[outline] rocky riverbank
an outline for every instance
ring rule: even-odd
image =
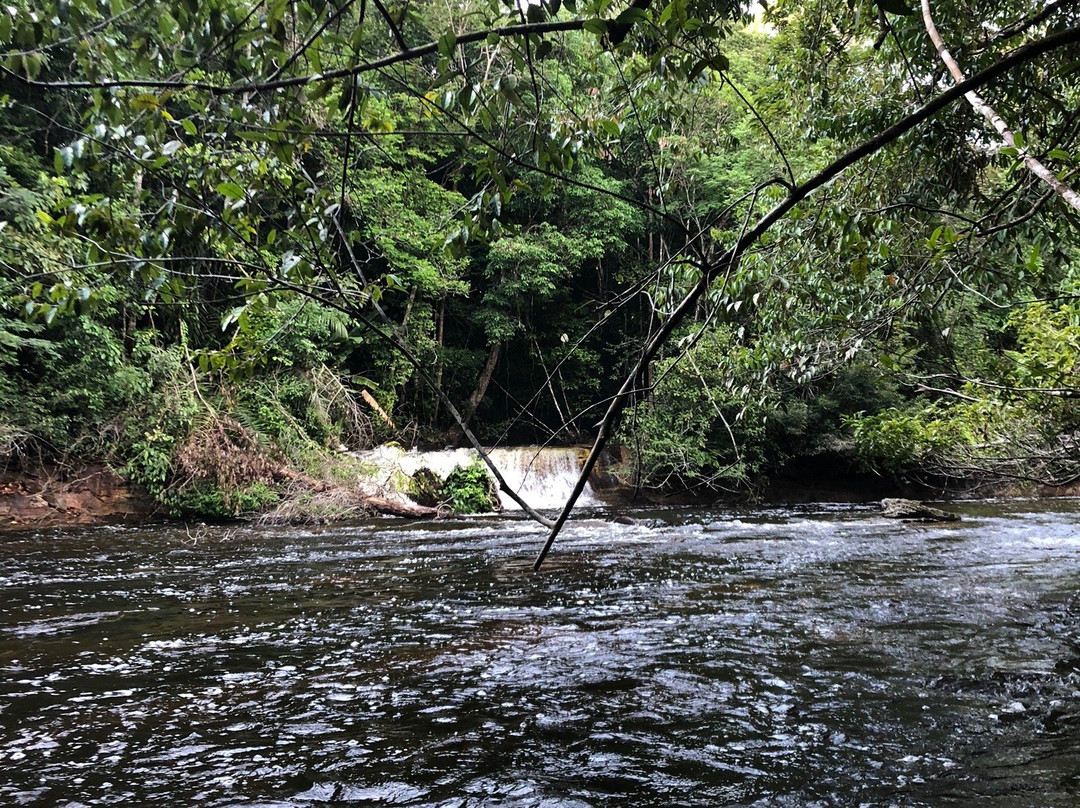
[[[75,467],[7,468],[0,472],[0,530],[33,527],[61,527],[110,523],[138,523],[164,515],[159,504],[135,490],[103,464]],[[811,473],[785,476],[766,487],[758,494],[757,501],[780,504],[800,502],[871,502],[898,496],[920,499],[961,499],[1026,496],[1047,497],[1080,496],[1080,484],[1063,488],[1040,487],[990,486],[963,491],[942,492],[906,485],[867,474],[838,473],[817,469]],[[362,481],[351,487],[298,477],[292,490],[275,509],[254,517],[270,522],[328,522],[379,514],[432,519],[439,512],[389,497],[381,486],[365,485]],[[611,474],[602,479],[603,501],[624,506],[642,502],[691,504],[717,499],[715,493],[706,499],[691,492],[682,495],[620,488]],[[560,502],[545,502],[546,507],[557,508]]]
[[[10,528],[33,526],[68,526],[123,521],[145,521],[155,513],[155,503],[132,489],[120,478],[103,465],[72,468],[45,467],[34,470],[5,470],[0,473],[0,526]]]

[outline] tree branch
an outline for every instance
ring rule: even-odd
[[[749,230],[714,264],[707,267],[700,280],[664,322],[642,352],[638,362],[612,400],[601,423],[593,446],[584,464],[576,484],[533,565],[533,570],[539,570],[581,493],[609,438],[615,422],[627,403],[636,380],[679,324],[685,319],[714,280],[737,262],[743,253],[800,202],[858,162],[884,148],[964,95],[1002,76],[1012,69],[1059,48],[1080,42],[1080,27],[1066,30],[1016,49],[976,75],[943,92],[915,111],[844,154],[792,191]]]
[[[431,42],[358,65],[319,73],[272,80],[248,82],[226,85],[178,80],[124,79],[107,79],[96,81],[36,81],[24,77],[6,67],[0,66],[0,72],[27,87],[44,91],[64,91],[84,89],[137,88],[146,89],[199,90],[215,95],[241,95],[245,93],[265,92],[336,80],[382,69],[400,63],[417,60],[438,52],[438,42]],[[460,46],[484,41],[492,34],[505,37],[583,30],[586,20],[570,20],[507,26],[465,34],[457,38],[456,44]]]
[[[1027,169],[1048,185],[1072,207],[1080,212],[1080,194],[1058,179],[1055,173],[1048,168],[1025,148],[998,113],[975,91],[971,90],[965,93],[965,97],[973,108],[989,121],[1000,135],[1007,146],[1018,150]],[[965,77],[959,65],[949,52],[937,29],[931,13],[929,0],[921,0],[922,14],[925,27],[939,55],[956,81],[960,83],[964,82]]]

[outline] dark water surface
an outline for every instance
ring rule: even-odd
[[[378,523],[321,529],[108,529],[0,535],[0,805],[239,806],[387,805],[492,808],[615,806],[969,806],[1067,808],[1080,805],[1080,504],[965,504],[960,525],[925,527],[887,522],[866,509],[827,506],[740,512],[667,511],[641,514],[649,523],[624,527],[593,520],[570,525],[541,575],[528,572],[543,535],[529,522],[490,518],[441,524]]]

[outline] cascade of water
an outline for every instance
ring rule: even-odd
[[[492,450],[489,455],[508,483],[531,506],[538,509],[555,509],[562,508],[573,489],[581,469],[581,460],[578,450],[572,447],[548,447],[526,446]],[[588,483],[576,506],[586,506],[599,504],[591,487]],[[510,497],[500,494],[504,509],[519,509],[517,505]]]
[[[563,507],[575,484],[582,465],[577,448],[523,446],[490,450],[490,457],[508,484],[535,509],[557,509]],[[471,464],[477,458],[474,451],[466,449],[420,452],[390,444],[357,454],[361,460],[374,464],[377,470],[375,474],[381,495],[405,499],[403,476],[413,476],[421,467],[426,467],[443,479],[454,469]],[[583,506],[597,505],[598,501],[591,487],[587,485],[576,505]],[[518,510],[519,506],[509,497],[500,492],[501,505],[508,510]]]

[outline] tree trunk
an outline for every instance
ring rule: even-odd
[[[1072,207],[1080,212],[1080,194],[1058,179],[1057,175],[1023,147],[1017,140],[1015,134],[993,108],[976,92],[973,90],[966,93],[965,97],[972,107],[991,123],[1008,147],[1016,148],[1020,154],[1026,168],[1048,185]],[[965,76],[959,65],[948,50],[937,29],[931,13],[929,0],[922,0],[921,4],[924,24],[935,48],[957,83],[964,83]]]
[[[446,514],[437,508],[423,506],[411,503],[402,503],[392,500],[376,497],[366,497],[363,504],[381,514],[408,518],[431,519],[443,518]]]
[[[485,395],[498,362],[501,352],[501,344],[497,343],[491,346],[487,359],[478,379],[476,387],[463,408],[462,415],[464,423],[468,424]]]

